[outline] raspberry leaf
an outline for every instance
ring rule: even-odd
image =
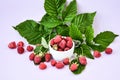
[[[102,32],[96,36],[93,40],[96,44],[97,44],[99,45],[94,45],[90,46],[94,49],[96,49],[95,46],[96,48],[97,46],[97,50],[102,51],[104,51],[107,47],[108,45],[109,47],[110,43],[112,43],[114,41],[115,37],[119,36],[110,31],[105,31],[103,32]],[[103,49],[100,49],[101,48]]]
[[[77,26],[72,24],[70,27],[69,32],[69,34],[73,39],[82,41],[82,34],[78,28]]]
[[[62,12],[63,12],[66,0],[45,0],[44,7],[48,15],[58,18],[61,18],[62,16]]]
[[[90,47],[88,45],[84,44],[83,43],[80,47],[82,52],[82,55],[87,57],[91,59],[94,59],[93,55],[91,53]]]
[[[97,13],[95,12],[91,13],[85,13],[79,14],[73,18],[75,19],[72,20],[72,24],[76,24],[74,25],[78,26],[79,30],[83,33],[85,32],[86,28],[86,27],[91,26],[92,26],[95,14]]]
[[[53,28],[63,23],[62,22],[62,21],[58,19],[55,17],[50,16],[47,14],[45,14],[40,22],[41,24],[48,28]]]
[[[65,11],[63,13],[62,18],[64,22],[64,23],[68,24],[66,23],[70,23],[77,13],[77,5],[76,0],[72,0],[74,1],[71,1],[69,5],[67,6]]]
[[[79,59],[74,59],[70,62],[69,67],[70,69],[71,64],[75,63],[78,64],[78,69],[75,71],[73,71],[74,74],[78,74],[82,73],[82,72],[85,68],[86,66],[85,65],[81,65],[78,60]]]

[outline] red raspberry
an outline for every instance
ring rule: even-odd
[[[54,39],[51,39],[50,44],[52,47],[55,43],[54,42]]]
[[[95,50],[93,54],[93,56],[97,58],[101,57],[101,53],[99,51]]]
[[[67,40],[66,46],[70,48],[74,45],[73,44],[71,40],[69,40],[68,42]]]
[[[66,51],[70,49],[70,48],[67,47],[63,50]]]
[[[32,62],[34,59],[35,55],[36,54],[32,53],[29,55],[29,58]]]
[[[17,51],[19,54],[23,54],[24,52],[24,48],[23,47],[19,47],[18,46]]]
[[[38,55],[37,54],[34,58],[34,62],[35,64],[39,64],[41,61],[41,57]]]
[[[113,52],[112,48],[106,48],[105,51],[106,54],[112,54],[112,50]]]
[[[66,41],[64,40],[63,40],[59,43],[59,47],[62,49],[64,49],[66,45]]]
[[[57,35],[54,39],[54,43],[58,43],[62,40],[62,36],[61,35]]]
[[[88,64],[87,63],[86,57],[82,56],[78,58],[80,59],[79,60],[80,64],[84,65]]]
[[[43,70],[47,68],[47,65],[44,63],[42,61],[39,65],[39,67],[42,71]]]
[[[51,65],[54,66],[55,66],[57,62],[55,60],[51,60]]]
[[[17,44],[18,47],[23,47],[24,46],[24,42],[23,41],[19,41]]]
[[[57,51],[62,51],[64,50],[60,48],[59,47]]]
[[[78,68],[78,64],[74,63],[70,65],[70,70],[72,71],[76,71]]]
[[[57,69],[60,69],[64,67],[64,64],[61,62],[57,62],[55,66],[56,66]]]
[[[70,37],[66,37],[67,42],[68,41],[72,41],[72,38]]]
[[[31,52],[31,50],[32,52],[34,48],[33,47],[29,45],[28,47],[27,45],[27,51]]]
[[[14,40],[12,43],[11,41],[8,45],[9,48],[11,49],[15,49],[16,48],[16,44]]]
[[[50,53],[46,53],[45,56],[45,61],[48,62],[50,61],[52,56],[51,55]]]
[[[69,58],[65,58],[63,61],[64,64],[67,65],[69,64]]]

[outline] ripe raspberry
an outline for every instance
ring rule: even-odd
[[[29,45],[28,47],[27,45],[27,51],[31,52],[31,50],[32,52],[34,48],[33,47]]]
[[[61,62],[57,62],[55,66],[56,66],[57,69],[60,69],[64,67],[64,64]]]
[[[61,35],[57,35],[54,39],[54,43],[58,43],[62,40],[62,36]]]
[[[16,48],[16,44],[14,40],[12,43],[11,41],[8,45],[9,48],[11,49],[15,49]]]
[[[63,50],[66,51],[70,49],[70,48],[67,47]]]
[[[50,44],[52,47],[55,43],[54,44],[54,39],[53,38],[50,42]]]
[[[66,46],[70,48],[72,48],[73,44],[71,40],[69,40],[68,42],[67,40]]]
[[[39,65],[39,67],[42,71],[43,70],[47,68],[47,65],[44,63],[42,61]]]
[[[38,55],[37,54],[34,58],[34,62],[35,64],[39,64],[41,61],[41,57]]]
[[[72,38],[70,37],[66,37],[67,42],[68,41],[72,41]]]
[[[105,51],[106,54],[112,54],[112,50],[113,52],[112,48],[106,48]]]
[[[69,64],[69,58],[65,58],[63,61],[64,64],[67,65]]]
[[[35,55],[36,54],[32,53],[29,55],[29,58],[32,62],[34,59]]]
[[[51,60],[51,65],[54,66],[55,66],[57,62],[55,60]]]
[[[60,48],[59,47],[57,51],[62,51],[64,50]]]
[[[18,46],[17,51],[19,54],[23,54],[24,52],[24,48],[23,47],[19,47]]]
[[[78,64],[74,63],[70,65],[70,70],[72,71],[76,71],[78,68]]]
[[[18,47],[23,47],[24,46],[24,42],[23,41],[19,41],[17,44]]]
[[[86,57],[82,56],[78,58],[80,59],[79,60],[80,64],[84,65],[88,64],[87,63]]]
[[[99,51],[95,50],[93,54],[93,56],[97,58],[101,57],[101,53]]]
[[[45,56],[45,61],[48,62],[50,61],[52,56],[51,55],[50,53],[46,53]]]
[[[63,40],[59,43],[59,47],[62,49],[64,49],[66,45],[66,41],[64,40]]]

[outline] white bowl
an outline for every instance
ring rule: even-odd
[[[49,42],[49,51],[52,56],[55,60],[60,61],[66,58],[70,58],[73,54],[75,45],[73,41],[73,45],[72,48],[66,51],[57,51],[52,48]]]

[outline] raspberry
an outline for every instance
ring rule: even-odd
[[[112,54],[112,50],[113,52],[112,48],[106,48],[105,51],[106,54]]]
[[[64,64],[63,63],[59,61],[60,62],[57,62],[55,66],[56,66],[57,69],[60,69],[64,67]]]
[[[18,46],[17,51],[19,54],[23,54],[24,52],[24,48],[23,47],[19,47]]]
[[[57,35],[54,39],[54,43],[58,43],[62,40],[62,36],[61,35]]]
[[[74,45],[73,44],[71,40],[69,40],[68,42],[67,40],[66,46],[70,48]]]
[[[99,51],[95,50],[93,54],[93,56],[97,58],[101,57],[101,53]]]
[[[28,47],[27,45],[27,51],[31,52],[31,50],[32,52],[34,48],[33,47],[29,45]]]
[[[84,65],[88,64],[87,63],[86,57],[82,56],[78,58],[80,59],[79,60],[80,64]]]
[[[78,64],[74,63],[70,65],[70,70],[72,71],[76,71],[78,68]]]
[[[11,41],[8,45],[9,48],[11,49],[15,49],[16,48],[16,44],[14,40],[12,43]]]
[[[66,45],[66,41],[64,40],[63,40],[59,43],[59,47],[62,49],[64,49]]]
[[[50,44],[52,47],[55,43],[54,44],[54,39],[53,38],[50,42]]]
[[[29,58],[32,62],[34,59],[35,55],[36,54],[32,53],[29,55]]]
[[[63,50],[66,51],[70,49],[70,48],[67,47]]]
[[[23,47],[24,46],[24,42],[23,41],[19,41],[17,44],[18,47]]]
[[[64,64],[67,65],[69,64],[69,58],[65,58],[63,61]]]
[[[42,61],[39,65],[39,67],[42,71],[43,70],[47,68],[47,65],[44,63]]]
[[[57,62],[55,60],[51,60],[51,65],[54,66],[55,66]]]
[[[41,61],[41,57],[38,55],[37,54],[34,58],[34,62],[35,64],[39,64]]]
[[[64,50],[60,48],[59,47],[57,51],[62,51]]]
[[[66,37],[67,42],[68,41],[72,41],[72,38],[70,37]]]
[[[45,61],[48,62],[51,60],[51,54],[47,53],[45,55]]]

